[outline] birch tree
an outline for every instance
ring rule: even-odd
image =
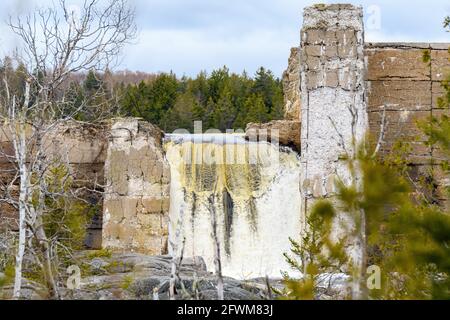
[[[135,37],[134,11],[125,0],[85,0],[79,8],[69,7],[64,0],[60,0],[54,7],[39,8],[23,16],[10,17],[8,25],[22,45],[15,51],[14,60],[24,66],[24,90],[14,90],[11,84],[12,79],[5,72],[2,81],[3,88],[0,115],[4,134],[12,143],[14,153],[9,153],[3,150],[2,154],[13,164],[16,173],[11,182],[2,188],[2,201],[9,203],[19,211],[19,237],[15,267],[14,299],[20,298],[22,282],[22,267],[24,254],[26,250],[39,252],[38,263],[42,270],[50,298],[58,299],[59,295],[52,264],[52,250],[44,228],[44,217],[46,210],[46,198],[52,195],[47,184],[46,177],[50,169],[62,160],[49,155],[49,141],[60,125],[72,120],[78,114],[89,108],[97,108],[91,103],[96,99],[87,99],[67,113],[67,84],[73,74],[90,70],[101,71],[115,66],[122,48]],[[13,191],[18,185],[19,197],[15,196]]]

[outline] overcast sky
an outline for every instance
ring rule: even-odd
[[[260,65],[270,69],[279,77],[286,67],[290,48],[299,44],[302,10],[305,6],[316,3],[345,2],[340,1],[278,0],[130,0],[137,10],[137,23],[139,30],[139,36],[135,44],[126,48],[120,69],[138,70],[148,72],[174,71],[179,77],[183,74],[193,76],[202,70],[208,71],[226,65],[233,71],[238,72],[245,70],[252,74]],[[450,42],[450,33],[443,32],[442,23],[445,16],[450,14],[450,0],[361,0],[348,2],[361,5],[365,8],[366,41],[446,42]],[[5,54],[17,45],[3,23],[9,14],[15,14],[29,10],[36,5],[48,5],[51,0],[0,0],[0,54]],[[70,3],[76,4],[79,0],[66,0]]]

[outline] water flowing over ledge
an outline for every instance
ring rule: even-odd
[[[211,217],[214,213],[217,218],[217,231],[221,249],[221,261],[224,275],[244,279],[268,276],[277,278],[281,276],[280,271],[288,271],[289,267],[282,254],[289,251],[290,247],[289,237],[299,239],[301,230],[300,201],[300,162],[298,154],[294,151],[264,142],[246,141],[243,134],[209,134],[199,135],[166,135],[165,142],[166,155],[171,167],[169,243],[170,254],[179,254],[183,247],[185,257],[203,256],[209,271],[214,271],[214,243]]]

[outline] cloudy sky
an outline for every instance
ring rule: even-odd
[[[299,44],[302,8],[313,3],[346,2],[340,1],[278,0],[129,0],[136,7],[139,36],[135,44],[126,48],[120,69],[138,70],[148,72],[173,71],[179,75],[193,76],[202,70],[208,71],[226,65],[233,71],[238,72],[245,70],[252,73],[260,66],[268,67],[279,77],[286,67],[290,48]],[[450,14],[450,0],[361,0],[348,2],[361,5],[365,8],[366,41],[446,42],[450,42],[450,34],[443,31],[442,24],[444,17]],[[37,5],[47,6],[51,0],[2,0],[0,4],[0,54],[4,54],[18,45],[3,23],[9,14],[23,13]],[[75,5],[80,0],[72,0]]]

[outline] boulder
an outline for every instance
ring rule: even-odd
[[[248,123],[246,130],[246,139],[252,141],[266,141],[274,143],[277,138],[280,145],[289,147],[298,152],[300,152],[300,148],[301,144],[300,139],[301,123],[300,121],[286,120],[277,120],[262,124],[252,123]]]

